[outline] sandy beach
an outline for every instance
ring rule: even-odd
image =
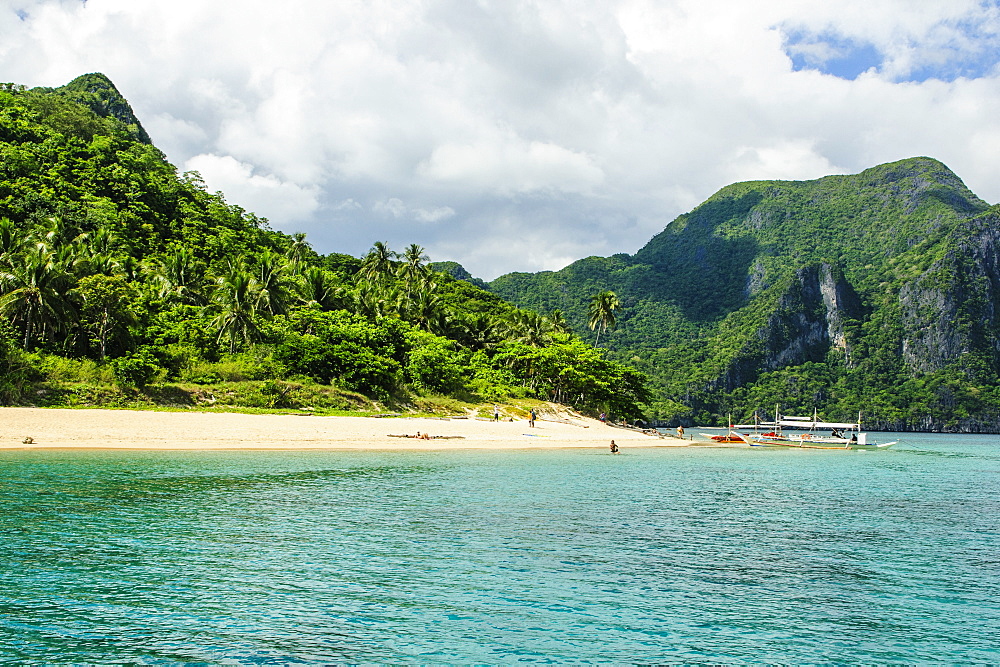
[[[253,415],[233,413],[173,412],[90,409],[0,408],[0,449],[53,448],[140,449],[288,449],[509,449],[532,448],[607,448],[613,438],[620,447],[683,446],[692,442],[670,437],[662,438],[607,425],[595,419],[572,416],[563,421],[539,420],[532,429],[525,420],[496,422],[478,419],[341,417],[306,415]],[[389,435],[414,435],[418,433],[449,437],[436,439],[398,438]]]

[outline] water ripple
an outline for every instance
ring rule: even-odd
[[[923,436],[898,452],[781,452],[739,449],[634,450],[616,458],[595,452],[74,452],[0,452],[0,660],[16,662],[237,662],[254,664],[393,662],[997,662],[1000,616],[993,602],[1000,591],[1000,481],[988,468],[999,452],[984,440]]]

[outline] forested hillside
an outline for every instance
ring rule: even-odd
[[[314,252],[302,235],[289,236],[270,230],[266,221],[206,190],[197,173],[178,174],[154,146],[127,103],[106,77],[93,73],[57,89],[30,89],[9,83],[0,88],[0,400],[7,404],[82,405],[172,405],[326,409],[380,406],[410,407],[448,404],[444,397],[473,403],[518,398],[556,399],[586,411],[634,417],[647,395],[643,375],[577,339],[560,318],[517,308],[488,292],[430,268],[421,247],[412,244],[400,255],[378,242],[365,258]]]
[[[1000,322],[996,319],[1000,308],[1000,210],[978,199],[945,165],[925,157],[870,168],[858,175],[832,176],[809,182],[749,182],[726,187],[688,214],[680,216],[634,255],[585,258],[557,272],[505,275],[490,283],[490,289],[521,306],[543,310],[560,309],[579,331],[586,321],[588,299],[599,290],[614,290],[621,302],[617,328],[602,340],[616,355],[648,372],[654,379],[653,415],[668,419],[699,422],[749,418],[755,410],[768,415],[779,404],[784,412],[811,414],[815,407],[829,418],[847,419],[863,410],[869,426],[898,429],[1000,431]]]

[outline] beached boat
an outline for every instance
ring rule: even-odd
[[[735,428],[732,423],[731,419],[728,420],[729,425],[728,430],[725,434],[715,434],[702,432],[698,432],[700,436],[709,440],[717,444],[744,444],[744,441],[740,435],[733,430]]]
[[[897,441],[879,443],[869,440],[868,433],[861,430],[861,414],[855,423],[828,422],[820,421],[815,413],[812,417],[798,417],[779,414],[776,409],[775,420],[769,422],[757,421],[753,424],[734,426],[735,429],[753,429],[748,433],[733,431],[747,444],[753,446],[792,447],[797,448],[867,450],[885,449],[897,443]],[[821,433],[828,430],[829,434]]]
[[[732,422],[732,415],[727,416],[728,431],[724,434],[716,434],[701,432],[698,434],[704,438],[711,441],[716,444],[746,444],[740,435],[734,431],[735,427]]]
[[[745,443],[738,433],[712,434],[702,432],[698,434],[713,442],[720,444],[728,444]]]

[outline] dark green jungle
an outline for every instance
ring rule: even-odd
[[[429,268],[423,248],[413,243],[400,254],[378,242],[366,257],[316,253],[301,234],[289,236],[270,229],[267,221],[226,201],[222,193],[209,193],[196,173],[179,174],[153,145],[128,104],[104,75],[89,73],[56,90],[5,84],[0,90],[0,400],[5,404],[126,407],[185,406],[206,409],[296,409],[312,411],[462,413],[486,402],[507,402],[510,416],[526,410],[531,400],[558,401],[588,413],[606,411],[623,418],[637,418],[649,397],[646,377],[572,335],[559,313],[543,315],[511,305],[488,291]]]
[[[764,419],[779,406],[782,413],[853,421],[861,410],[868,429],[997,432],[1000,428],[1000,208],[979,200],[946,165],[930,158],[914,158],[871,168],[857,175],[831,176],[808,182],[770,181],[740,183],[725,187],[691,212],[677,218],[634,255],[585,258],[557,272],[504,275],[488,285],[490,290],[526,308],[561,309],[572,326],[580,328],[588,295],[601,288],[616,291],[622,304],[618,327],[604,339],[613,356],[649,374],[653,397],[646,412],[662,419],[709,423],[732,413],[734,421],[749,421],[756,410]]]
[[[126,101],[105,76],[91,73],[55,89],[0,85],[0,400],[3,404],[377,412],[459,412],[484,403],[503,402],[514,415],[534,401],[557,401],[585,413],[686,424],[721,424],[775,411],[853,421],[862,410],[866,428],[1000,432],[1000,208],[981,201],[943,163],[915,157],[855,174],[802,182],[773,181],[732,184],[672,223],[635,254],[585,258],[557,272],[510,274],[484,284],[453,262],[431,263],[416,243],[398,253],[378,242],[365,257],[316,253],[303,236],[277,233],[262,219],[206,189],[197,173],[178,174],[152,142]],[[616,315],[591,331],[595,295],[616,294]]]

